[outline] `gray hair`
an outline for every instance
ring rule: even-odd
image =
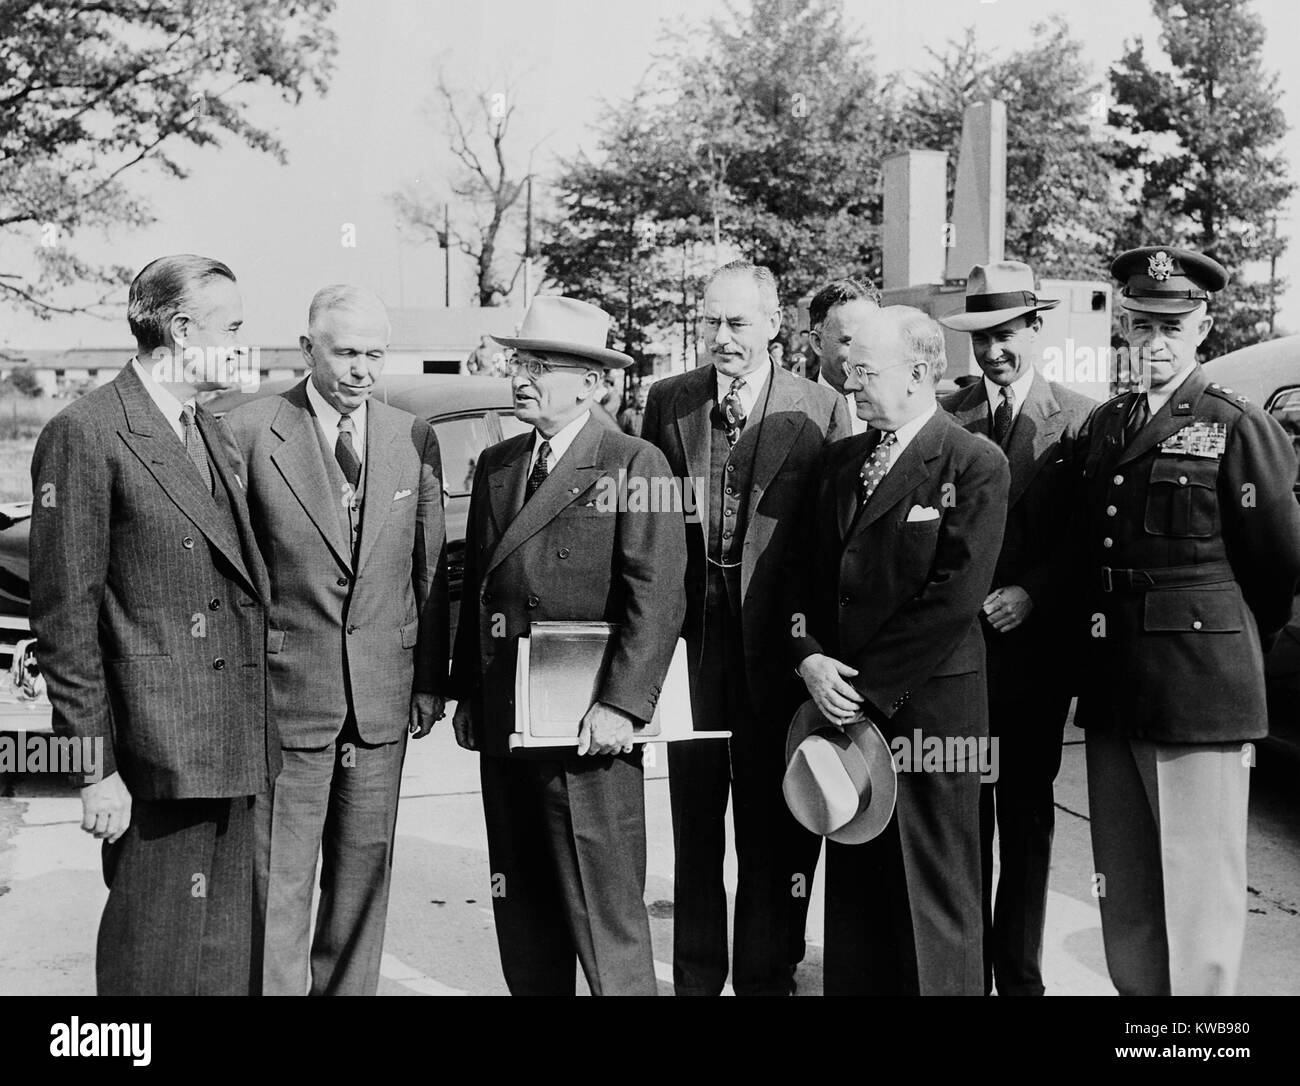
[[[387,322],[387,309],[382,300],[377,294],[367,288],[349,284],[332,284],[321,288],[314,294],[309,308],[308,327],[310,331],[318,327],[321,320],[326,313],[336,309],[342,309],[355,311],[373,307],[383,312]],[[388,326],[391,337],[391,322]]]
[[[736,259],[712,271],[705,283],[705,291],[717,279],[725,274],[738,273],[748,274],[758,288],[765,309],[770,312],[780,308],[778,284],[776,278],[768,267],[756,264],[746,259]]]
[[[137,275],[130,286],[128,300],[128,322],[140,350],[147,353],[165,345],[168,326],[176,315],[191,308],[195,291],[211,279],[224,278],[236,283],[234,274],[228,266],[214,259],[190,254],[179,254],[158,258],[146,265]]]
[[[931,316],[911,306],[896,305],[881,308],[881,316],[891,318],[909,361],[928,363],[931,380],[937,382],[945,374],[947,362],[942,328]]]

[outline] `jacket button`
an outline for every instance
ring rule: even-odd
[[[359,627],[355,624],[348,624],[346,628],[346,633],[350,635],[354,633]]]
[[[571,553],[570,548],[566,547],[562,547],[557,553],[559,558],[563,559],[567,559]]]
[[[840,602],[841,606],[848,606],[852,601],[852,597],[846,594],[840,597]]]
[[[1107,506],[1106,513],[1107,515],[1112,517],[1117,515],[1117,508],[1114,504]]]
[[[1102,542],[1102,546],[1105,548],[1111,548],[1113,545],[1113,539],[1109,537],[1105,537]]]
[[[223,658],[218,658],[213,661],[213,668],[219,671],[224,669],[226,663]]]
[[[1202,624],[1201,620],[1194,620],[1192,624],[1192,628],[1196,630],[1200,630],[1202,628]]]
[[[349,583],[347,577],[341,576],[337,579],[336,583],[338,587],[346,587]]]
[[[182,546],[186,549],[192,549],[194,546],[194,538],[186,536],[182,541]]]
[[[726,471],[729,473],[733,473],[735,470],[735,465],[730,463],[726,465]]]
[[[730,539],[733,537],[733,533],[729,530],[727,530],[722,533],[722,539]]]
[[[536,595],[530,595],[525,599],[526,607],[532,609],[537,607],[540,601]]]
[[[1118,474],[1113,477],[1113,481],[1114,485],[1122,485],[1124,481],[1124,477],[1122,474]]]
[[[1183,486],[1187,485],[1188,481],[1188,477],[1184,475],[1178,478],[1178,483]]]
[[[724,517],[730,517],[734,516],[734,510],[730,509],[724,509]]]

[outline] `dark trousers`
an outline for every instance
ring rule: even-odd
[[[995,978],[999,995],[1043,995],[1041,964],[1054,819],[1053,784],[1061,763],[1063,732],[1071,697],[1058,691],[1034,691],[1032,697],[1007,698],[990,689],[990,731],[998,740],[999,779],[981,786],[980,804],[982,884],[985,934],[985,992],[990,994]],[[996,822],[1000,868],[995,897],[993,889],[993,843]]]
[[[675,852],[674,901],[674,982],[677,995],[719,995],[728,975],[727,903],[722,872],[726,849],[725,814],[730,794],[738,872],[734,920],[733,990],[739,995],[787,995],[789,987],[789,930],[792,893],[790,849],[793,822],[782,795],[784,733],[763,727],[748,698],[739,616],[730,606],[722,573],[710,569],[702,662],[695,686],[694,712],[697,729],[730,729],[733,738],[668,744],[669,778]]]
[[[512,995],[574,995],[579,962],[593,995],[656,995],[658,990],[644,893],[646,876],[646,841],[642,752],[639,746],[631,754],[553,758],[481,756],[480,769],[487,834],[494,918],[504,976]]]
[[[251,967],[254,910],[252,797],[229,799],[133,800],[130,827],[115,844],[103,846],[103,871],[109,894],[98,932],[96,970],[98,995],[247,995],[254,990]]]
[[[808,830],[791,817],[790,822],[788,847],[791,894],[787,955],[789,965],[792,970],[804,959],[806,952],[806,928],[816,867],[820,859],[824,838]]]
[[[284,766],[271,794],[260,798],[257,807],[259,899],[265,906],[265,935],[261,973],[264,995],[373,995],[377,993],[389,896],[396,816],[406,738],[387,744],[365,745],[350,719],[332,746],[319,750],[283,750]],[[311,932],[311,905],[319,860],[320,894],[314,936]]]

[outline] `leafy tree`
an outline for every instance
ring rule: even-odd
[[[0,241],[8,258],[0,271],[0,297],[46,318],[58,313],[97,312],[133,273],[131,268],[95,265],[77,256],[69,244],[80,231],[142,226],[153,220],[148,206],[126,183],[147,163],[176,179],[187,176],[175,153],[183,146],[206,147],[230,135],[283,161],[284,149],[274,136],[248,119],[247,92],[260,87],[296,104],[308,87],[324,92],[335,52],[335,37],[326,25],[334,0],[186,0],[165,4],[126,0],[46,0],[0,0]]]
[[[1141,39],[1127,43],[1124,56],[1110,71],[1114,102],[1110,120],[1133,137],[1116,163],[1136,173],[1137,202],[1120,238],[1123,247],[1163,243],[1193,247],[1214,256],[1229,268],[1233,282],[1213,303],[1216,323],[1202,351],[1209,358],[1271,336],[1272,297],[1284,289],[1283,281],[1263,282],[1247,278],[1247,264],[1277,258],[1287,246],[1272,224],[1296,186],[1288,178],[1288,163],[1277,147],[1289,128],[1280,107],[1277,74],[1264,71],[1261,54],[1266,31],[1245,0],[1152,0],[1168,65],[1151,63]]]

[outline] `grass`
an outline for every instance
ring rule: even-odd
[[[32,496],[30,478],[30,464],[37,436],[47,421],[70,403],[68,399],[52,399],[48,397],[30,398],[11,394],[0,395],[0,501],[29,500]]]

